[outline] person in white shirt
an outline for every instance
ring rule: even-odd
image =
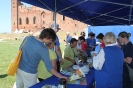
[[[95,57],[93,57],[93,67],[96,69],[95,74],[96,87],[94,88],[122,88],[123,85],[122,81],[123,67],[124,55],[121,49],[117,46],[116,42],[116,38],[114,34],[112,32],[108,32],[108,34],[107,32],[103,39],[105,46],[105,47],[101,49],[97,56],[93,55],[95,54],[91,55]]]
[[[72,33],[74,34],[73,37],[74,38],[78,40],[78,35],[77,37],[76,32]]]
[[[81,35],[78,39],[77,45],[76,48],[78,52],[79,53],[83,53],[84,51],[83,49],[82,51],[81,44],[85,42],[85,38],[82,36]]]

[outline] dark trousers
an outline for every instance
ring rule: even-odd
[[[44,80],[45,79],[38,78],[39,83],[40,82]]]
[[[129,76],[129,72],[127,67],[124,63],[123,70],[123,88],[132,88],[132,83]]]
[[[60,62],[58,61],[56,62],[57,66],[57,72],[60,72]]]

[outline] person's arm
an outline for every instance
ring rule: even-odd
[[[124,60],[129,66],[133,68],[133,59],[131,57],[127,57],[125,58],[124,59]]]
[[[131,57],[127,57],[123,59],[125,60],[124,61],[129,64],[132,62],[132,58]]]
[[[53,67],[50,72],[54,75],[59,78],[65,78],[68,82],[69,78],[65,76],[63,76],[57,72]]]
[[[65,76],[63,76],[56,71],[52,66],[52,64],[49,57],[49,53],[48,49],[44,49],[43,51],[40,50],[39,54],[40,54],[43,61],[46,67],[46,69],[54,75],[60,78],[65,78],[67,80],[69,79]]]
[[[132,55],[133,50],[133,46],[130,42],[130,44],[127,48],[126,51],[127,49],[124,60],[129,66],[133,68],[133,53]]]
[[[65,57],[63,58],[73,63],[75,63],[75,60],[72,59],[68,57]]]
[[[81,49],[77,49],[77,51],[82,53],[85,52]]]
[[[97,70],[101,70],[103,65],[105,61],[105,57],[104,59],[105,54],[102,48],[96,57],[95,55],[93,58],[93,67]]]
[[[64,64],[64,62],[62,58],[62,55],[61,50],[59,46],[55,46],[57,55],[59,56],[59,60],[61,64]]]
[[[51,61],[52,65],[52,66],[56,71],[57,69],[56,58]]]

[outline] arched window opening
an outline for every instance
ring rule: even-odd
[[[19,25],[22,25],[22,20],[23,19],[19,18]]]
[[[26,17],[26,24],[29,24],[29,19],[30,18]]]
[[[45,24],[45,21],[43,21],[43,24]]]
[[[36,17],[34,16],[33,20],[33,24],[36,24]]]
[[[62,16],[62,20],[65,21],[65,16]]]

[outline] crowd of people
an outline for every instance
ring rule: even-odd
[[[82,57],[81,59],[81,54],[85,53],[88,57],[92,57],[93,61],[93,66],[95,70],[95,87],[98,88],[132,88],[132,83],[129,76],[129,71],[127,65],[133,68],[133,46],[131,42],[129,40],[130,34],[126,32],[120,32],[117,39],[113,32],[109,32],[104,35],[100,33],[95,37],[95,33],[90,32],[87,39],[85,39],[85,35],[87,35],[83,32],[82,31],[79,37],[74,32],[74,36],[71,36],[69,31],[66,34],[66,38],[64,41],[66,42],[65,47],[63,53],[61,52],[59,39],[57,35],[56,34],[60,29],[56,26],[54,29],[54,25],[52,28],[44,28],[38,36],[29,36],[23,48],[23,52],[22,55],[18,69],[16,73],[16,85],[15,83],[16,88],[28,88],[33,85],[37,83],[37,78],[40,82],[53,75],[54,75],[60,78],[64,78],[69,81],[69,77],[64,76],[59,73],[61,69],[66,69],[70,67],[75,64],[77,59],[83,61]],[[91,54],[91,51],[95,51],[96,46],[97,46],[96,42],[96,38],[100,43],[100,49],[98,54],[96,55],[95,53]],[[56,29],[56,31],[52,30]]]

